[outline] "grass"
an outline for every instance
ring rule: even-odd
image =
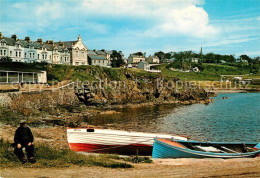
[[[27,163],[22,165],[21,163],[13,152],[13,148],[12,148],[10,143],[1,139],[0,142],[0,164],[2,168],[6,167],[10,168],[11,167],[30,167],[34,168],[43,167],[68,167],[73,165],[82,166],[97,166],[111,168],[131,168],[134,166],[126,162],[118,161],[121,159],[116,155],[85,155],[76,153],[67,149],[62,150],[58,149],[55,149],[45,145],[37,145],[36,148],[35,157],[38,161],[34,164]]]
[[[168,64],[163,64],[159,66],[156,67],[162,71],[162,75],[166,77],[176,77],[184,81],[218,81],[221,79],[221,75],[243,75],[251,73],[248,70],[242,69],[237,68],[237,67],[219,64],[203,64],[203,71],[198,72],[200,73],[190,72],[185,72],[173,71],[169,69]],[[245,76],[245,78],[260,78],[260,74],[255,74],[251,75]]]
[[[0,106],[0,122],[7,124],[16,126],[18,123],[19,125],[19,121],[25,118],[20,115],[14,112],[13,112],[6,108]]]
[[[79,66],[59,65],[39,63],[28,64],[24,63],[1,63],[0,69],[17,70],[37,71],[42,70],[46,70],[47,72],[48,83],[52,84],[52,81],[57,81],[59,82],[64,80],[81,81],[88,81],[90,82],[101,79],[108,79],[108,81],[112,81],[127,80],[128,77],[124,74],[128,73],[133,78],[131,79],[138,78],[139,80],[144,79],[155,79],[158,77],[163,77],[166,79],[175,77],[180,79],[183,81],[218,81],[221,79],[221,75],[242,75],[251,73],[247,68],[242,68],[220,64],[203,64],[201,72],[197,73],[193,72],[185,72],[173,71],[169,69],[171,65],[165,64],[160,65],[155,67],[161,70],[161,74],[148,72],[140,69],[132,69],[112,68],[108,68],[97,66]],[[251,75],[245,77],[247,78],[260,78],[260,73]]]
[[[173,71],[167,68],[167,64],[163,64],[159,66],[156,67],[161,70],[162,75],[168,77],[175,77],[181,79],[183,81],[211,81],[220,80],[220,76],[216,74],[210,74],[202,72],[197,73],[193,72],[185,72]]]

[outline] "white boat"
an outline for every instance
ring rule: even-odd
[[[106,129],[94,128],[67,128],[67,136],[68,142],[70,149],[76,152],[102,153],[113,153],[129,155],[151,155],[152,153],[153,142],[155,137],[160,138],[165,138],[177,140],[187,140],[186,137],[167,134],[150,133],[140,132],[132,132],[117,130]]]

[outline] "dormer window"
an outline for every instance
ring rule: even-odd
[[[34,49],[34,47],[35,46],[31,45],[30,44],[29,49]]]

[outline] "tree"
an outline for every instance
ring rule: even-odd
[[[115,50],[113,50],[111,56],[110,55],[111,61],[111,66],[114,67],[120,67],[125,64],[123,59],[122,58],[121,54]]]
[[[143,56],[145,55],[141,52],[136,52],[138,53],[134,53],[134,55]]]
[[[243,60],[247,60],[249,64],[250,62],[251,64],[252,59],[248,56],[244,54],[240,56],[240,61],[242,59]]]
[[[10,56],[4,56],[6,57],[1,57],[0,60],[0,62],[12,62],[12,58],[8,57]]]
[[[165,53],[161,51],[155,53],[153,53],[155,54],[153,55],[158,57],[160,61],[165,58]]]

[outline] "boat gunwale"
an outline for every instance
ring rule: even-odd
[[[179,151],[191,154],[202,156],[208,157],[212,157],[225,158],[236,158],[247,157],[255,155],[260,154],[260,150],[255,151],[251,152],[243,153],[219,153],[209,152],[205,152],[194,150],[187,148],[182,148],[170,145],[159,140],[158,141],[156,137],[154,140],[154,141],[167,147],[169,147],[173,149],[175,149]]]

